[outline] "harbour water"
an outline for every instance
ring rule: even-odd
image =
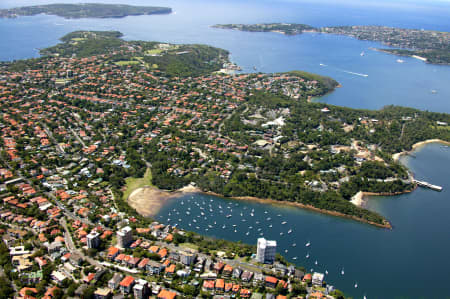
[[[450,250],[450,239],[448,234],[450,226],[450,219],[447,214],[450,209],[448,176],[450,172],[447,166],[450,162],[450,148],[435,143],[426,146],[414,152],[415,159],[411,156],[403,157],[402,162],[408,165],[418,179],[428,181],[444,187],[442,192],[419,188],[412,193],[398,196],[386,197],[372,197],[368,202],[368,208],[379,212],[392,222],[393,230],[380,229],[351,220],[334,217],[296,208],[221,198],[202,194],[189,194],[177,199],[172,199],[156,216],[157,220],[166,221],[179,227],[213,237],[255,244],[258,236],[276,240],[278,244],[278,251],[287,257],[289,261],[305,267],[309,271],[329,272],[325,279],[342,289],[347,294],[359,299],[365,295],[369,298],[438,298],[440,294],[450,294],[450,286],[447,282],[450,274],[450,261],[447,257]],[[358,289],[353,287],[357,281]],[[341,275],[342,268],[346,274]],[[310,247],[305,246],[310,241]]]
[[[430,65],[414,58],[401,58],[405,62],[397,63],[399,57],[370,50],[371,47],[382,47],[379,43],[360,41],[344,36],[313,34],[287,36],[275,33],[252,33],[214,29],[209,25],[226,23],[296,22],[319,26],[367,24],[450,31],[450,5],[443,1],[428,1],[424,4],[404,1],[364,1],[364,5],[357,1],[255,0],[220,0],[216,1],[194,0],[160,0],[149,2],[145,0],[111,0],[102,2],[169,6],[174,9],[174,14],[113,19],[91,19],[71,20],[43,15],[13,19],[0,19],[0,60],[9,60],[38,57],[38,49],[56,44],[61,36],[75,30],[120,30],[128,40],[152,40],[176,43],[203,43],[227,49],[231,52],[231,59],[242,67],[243,71],[280,72],[299,69],[333,77],[344,86],[320,100],[332,104],[361,108],[376,109],[392,104],[450,113],[450,67]],[[353,221],[329,216],[298,209],[225,199],[197,194],[171,201],[160,212],[157,218],[197,232],[215,237],[242,241],[254,244],[262,232],[264,237],[278,241],[280,251],[292,261],[307,268],[330,273],[326,279],[357,299],[365,295],[369,298],[439,298],[450,293],[448,278],[450,274],[450,239],[449,235],[450,219],[447,214],[450,209],[449,190],[450,149],[433,143],[417,151],[414,157],[401,158],[416,173],[416,178],[444,187],[442,193],[420,188],[411,194],[392,197],[378,197],[370,199],[368,207],[385,215],[395,227],[392,231],[380,229]],[[48,3],[53,1],[35,0],[2,0],[0,8]],[[343,267],[346,275],[339,274]],[[304,246],[309,240],[311,247]]]

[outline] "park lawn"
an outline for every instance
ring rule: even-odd
[[[156,55],[161,53],[164,51],[161,49],[153,49],[145,51],[145,54],[150,55]]]
[[[70,40],[77,42],[86,40],[86,38],[73,38]]]
[[[151,169],[149,168],[148,167],[143,178],[137,178],[129,177],[125,179],[126,185],[126,189],[123,194],[123,200],[127,200],[130,194],[135,190],[139,188],[141,188],[145,186],[153,186],[152,181],[152,176]]]
[[[192,243],[180,243],[179,246],[180,247],[191,249],[196,250],[198,250],[199,247],[196,245]]]
[[[135,65],[141,63],[138,61],[131,60],[129,61],[118,61],[114,63],[119,66],[131,65]]]

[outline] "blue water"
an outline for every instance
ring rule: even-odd
[[[62,35],[75,30],[118,30],[124,33],[126,39],[153,40],[176,43],[203,43],[227,49],[231,52],[231,59],[243,67],[244,71],[252,71],[254,66],[261,72],[279,72],[299,69],[333,77],[344,86],[320,100],[327,103],[360,108],[378,109],[386,105],[394,104],[441,112],[450,112],[450,67],[429,65],[412,58],[403,58],[404,64],[396,63],[398,57],[369,50],[370,47],[381,47],[379,43],[359,41],[343,36],[312,34],[289,36],[273,33],[250,33],[215,29],[208,26],[219,23],[294,22],[319,26],[367,24],[450,31],[450,5],[448,1],[362,1],[350,0],[334,1],[328,0],[306,1],[230,0],[208,1],[204,0],[132,1],[126,0],[96,1],[100,2],[171,6],[175,13],[168,15],[129,17],[121,19],[91,19],[71,20],[45,15],[12,19],[0,19],[0,61],[38,57],[37,49],[54,45]],[[310,270],[329,271],[328,280],[347,293],[359,298],[366,294],[368,298],[437,298],[450,293],[449,275],[450,269],[450,239],[449,235],[450,221],[446,214],[450,207],[448,188],[450,149],[431,144],[415,154],[417,158],[406,158],[404,162],[415,172],[416,176],[444,186],[444,191],[440,193],[422,189],[406,195],[386,198],[375,198],[369,202],[369,207],[385,215],[395,226],[391,232],[352,221],[296,209],[234,201],[197,194],[194,199],[174,200],[160,212],[161,219],[167,219],[169,211],[176,209],[183,212],[170,217],[182,227],[217,237],[254,243],[259,235],[253,231],[260,227],[265,237],[276,239],[282,252],[289,258],[298,257],[296,261]],[[194,202],[212,201],[213,215],[198,222],[199,230],[190,225],[184,209],[197,207]],[[1,0],[0,8],[49,3],[55,1]],[[224,206],[233,204],[233,218],[220,218],[218,204]],[[307,249],[304,244],[311,241],[310,258],[306,259]],[[273,228],[268,227],[267,216],[272,218]],[[236,233],[231,228],[232,223],[237,224]],[[359,76],[348,72],[365,74],[369,77]],[[338,274],[344,266],[345,276]],[[247,221],[242,223],[241,210]],[[360,286],[356,289],[352,286],[357,281]],[[294,231],[290,234],[286,234],[290,227]],[[281,218],[288,224],[281,225]],[[255,209],[253,217],[248,214]],[[75,0],[59,2],[81,2]]]
[[[279,72],[299,69],[333,77],[344,86],[321,100],[331,104],[361,108],[378,109],[386,105],[394,104],[441,112],[450,112],[450,67],[430,65],[412,58],[404,58],[405,64],[395,62],[399,57],[369,50],[370,47],[381,47],[379,43],[358,41],[349,37],[317,34],[305,34],[298,36],[285,36],[274,33],[251,33],[214,29],[209,26],[218,23],[291,22],[306,23],[316,26],[366,24],[377,24],[411,28],[420,28],[450,31],[450,4],[427,1],[427,5],[407,3],[403,1],[389,2],[368,2],[346,1],[340,4],[330,1],[245,1],[230,0],[210,1],[201,0],[185,1],[153,1],[152,5],[164,5],[173,7],[175,13],[168,15],[129,17],[121,19],[95,19],[67,20],[53,16],[22,17],[17,19],[0,19],[0,33],[2,40],[0,47],[0,60],[10,60],[39,56],[36,49],[54,45],[62,35],[75,30],[118,30],[124,33],[126,39],[153,40],[177,43],[203,43],[227,49],[231,52],[232,60],[242,66],[245,72],[253,71],[254,66],[261,72]],[[149,4],[143,0],[117,0],[110,3]],[[5,0],[0,3],[0,7],[9,7],[17,5],[17,1]],[[21,1],[20,5],[46,3],[49,1]],[[349,72],[369,75],[364,77]],[[361,51],[365,51],[366,55],[360,56]],[[431,90],[438,91],[432,95]]]
[[[258,236],[276,240],[278,244],[277,250],[293,262],[303,266],[309,271],[329,272],[326,280],[357,299],[365,295],[369,298],[437,298],[450,293],[448,278],[450,274],[450,260],[447,255],[450,250],[450,219],[447,214],[450,209],[448,176],[450,176],[450,148],[445,148],[438,144],[431,144],[414,153],[416,158],[407,157],[403,160],[415,174],[418,179],[423,179],[445,187],[442,192],[419,188],[411,194],[389,197],[374,197],[370,199],[368,208],[384,214],[392,223],[393,230],[380,229],[354,221],[320,214],[302,209],[220,198],[201,194],[187,195],[170,201],[157,215],[156,219],[193,231],[215,237],[255,244]],[[343,268],[346,272],[343,276],[339,273]],[[309,240],[311,247],[304,246]],[[357,281],[358,289],[353,287]],[[229,219],[225,215],[233,215]]]

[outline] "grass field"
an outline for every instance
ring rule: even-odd
[[[163,52],[163,50],[161,49],[153,49],[145,51],[145,54],[150,55],[157,55]]]
[[[132,60],[128,61],[119,61],[115,62],[115,64],[120,66],[131,65],[135,65],[140,63],[139,61],[135,61]]]
[[[142,187],[147,186],[153,186],[152,183],[152,176],[151,169],[149,168],[148,167],[143,178],[134,178],[130,177],[125,179],[126,183],[126,189],[124,193],[123,194],[123,200],[127,200],[130,194],[135,190]]]
[[[72,38],[72,42],[73,41],[77,42],[86,40],[86,38]]]
[[[196,250],[198,250],[199,247],[196,245],[192,243],[180,243],[179,246],[185,248]]]

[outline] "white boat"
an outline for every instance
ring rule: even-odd
[[[296,243],[294,243],[293,242],[292,247],[296,247]]]
[[[269,228],[272,228],[272,224],[271,225],[270,223]]]
[[[250,214],[253,218],[254,214],[253,213]]]
[[[248,237],[249,233],[249,232],[247,232],[246,234]]]
[[[365,52],[363,50],[360,54],[360,56],[364,56],[365,54]]]
[[[224,225],[223,224],[222,229],[225,229],[227,227]]]
[[[297,257],[293,257],[293,260],[297,260]]]
[[[237,231],[235,228],[234,232],[236,233]]]
[[[308,260],[309,256],[309,253],[307,253],[306,257]]]
[[[228,218],[233,217],[231,216],[233,215],[229,214],[225,216],[227,217],[225,218]]]
[[[280,224],[284,225],[288,222],[284,221]]]
[[[318,261],[316,259],[315,264],[316,265],[318,265]]]
[[[288,230],[287,234],[288,233],[289,235],[292,231],[292,230],[293,229]]]
[[[305,247],[309,247],[311,244],[309,241],[305,244]]]
[[[354,286],[356,289],[358,286],[357,281]]]
[[[326,270],[325,269],[325,274],[328,275],[328,271]]]
[[[346,274],[344,273],[344,269],[341,270],[341,275],[342,275]]]
[[[397,59],[396,62],[399,63],[404,63],[404,60],[400,59]]]
[[[280,232],[280,236],[284,234],[283,232]]]

